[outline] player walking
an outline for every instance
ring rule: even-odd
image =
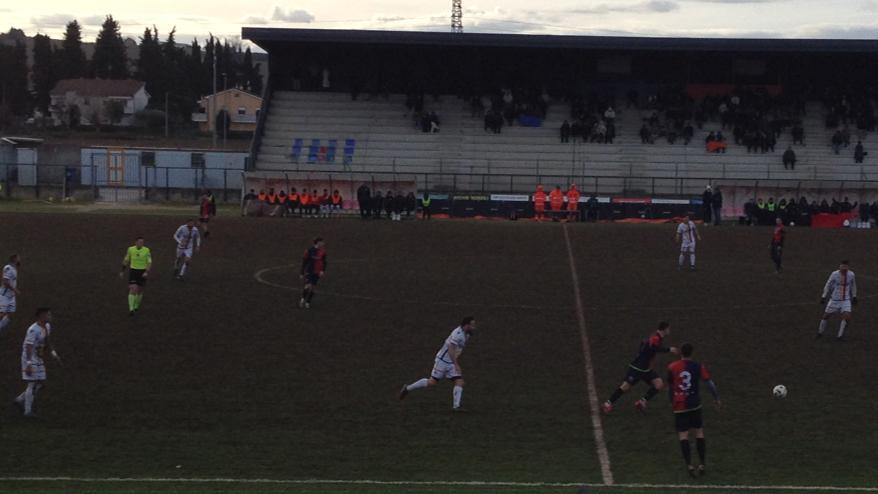
[[[122,263],[122,270],[119,277],[124,279],[125,270],[128,269],[129,273],[128,288],[129,286],[128,303],[130,316],[134,316],[139,309],[142,301],[144,288],[152,262],[151,253],[150,249],[144,246],[144,237],[137,237],[135,245],[128,248]]]
[[[204,234],[206,240],[209,236],[208,224],[211,216],[215,216],[216,212],[216,205],[214,196],[209,190],[205,190],[204,194],[200,197],[199,216],[199,225]]]
[[[824,287],[821,299],[821,304],[826,303],[824,314],[819,324],[818,331],[816,338],[821,338],[832,315],[838,312],[842,318],[836,340],[843,341],[846,327],[850,324],[852,305],[857,305],[857,290],[854,272],[849,269],[848,260],[843,260],[839,266],[839,269],[831,273]],[[827,295],[830,297],[827,304]]]
[[[174,273],[175,279],[182,281],[186,273],[194,253],[198,253],[200,246],[200,236],[199,231],[195,224],[194,220],[189,219],[186,224],[180,226],[176,231],[173,237],[177,244],[174,268]]]
[[[39,308],[36,313],[37,321],[28,328],[22,347],[21,363],[22,373],[22,379],[26,384],[26,388],[14,401],[22,410],[25,417],[34,417],[32,408],[36,393],[42,388],[47,377],[44,356],[45,349],[48,348],[52,357],[60,363],[60,357],[50,343],[51,323],[51,312],[49,308]]]
[[[21,264],[21,259],[18,254],[14,254],[9,257],[9,262],[3,267],[2,274],[2,281],[0,281],[0,335],[8,327],[11,322],[11,317],[16,311],[16,297],[21,293],[17,288],[18,267],[19,269]]]
[[[776,273],[780,274],[782,271],[782,254],[786,231],[781,218],[776,218],[776,225],[770,246],[771,252],[771,258],[775,264]]]
[[[701,380],[705,381],[718,407],[721,405],[717,388],[705,366],[691,359],[694,347],[688,343],[684,343],[681,347],[681,359],[668,365],[668,382],[669,392],[682,454],[687,466],[689,474],[695,478],[697,469],[691,464],[691,453],[689,437],[689,432],[695,430],[696,446],[700,461],[697,470],[697,475],[704,475],[705,467],[706,445],[703,426],[702,407],[699,390],[699,385]]]
[[[681,249],[679,257],[678,271],[683,268],[686,256],[688,255],[690,260],[690,270],[695,270],[695,264],[696,260],[695,255],[696,240],[700,241],[701,237],[696,228],[695,224],[689,216],[686,220],[680,223],[677,228],[676,237],[676,241],[681,244]]]
[[[324,276],[327,265],[327,258],[325,244],[321,237],[316,237],[312,246],[305,251],[300,272],[300,276],[305,282],[301,298],[299,304],[302,308],[309,309],[315,293],[315,288],[321,278]]]
[[[458,412],[464,411],[461,407],[461,402],[464,384],[463,373],[459,362],[460,356],[476,328],[476,322],[473,316],[464,317],[460,326],[454,329],[445,341],[435,357],[434,365],[429,378],[423,378],[411,384],[403,386],[399,394],[399,399],[402,400],[413,390],[434,386],[442,379],[449,379],[454,383],[453,392],[453,411]]]
[[[678,349],[674,347],[663,347],[663,340],[670,334],[671,328],[669,322],[660,322],[655,334],[641,341],[637,356],[631,363],[623,381],[606,402],[602,405],[602,409],[605,414],[609,414],[613,409],[613,404],[626,392],[640,381],[649,383],[650,387],[642,398],[635,402],[635,406],[638,411],[644,412],[649,401],[664,387],[664,383],[657,373],[652,368],[653,362],[657,353],[678,353]]]

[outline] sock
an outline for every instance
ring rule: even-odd
[[[818,329],[818,334],[823,334],[825,330],[827,324],[827,320],[824,319],[820,321]]]
[[[185,273],[188,266],[188,262],[183,262],[181,267],[180,268],[179,272],[179,276],[183,276]]]
[[[4,315],[0,321],[0,333],[2,333],[5,328],[9,325],[11,320],[10,319],[8,315]]]
[[[36,383],[30,382],[27,387],[24,394],[24,413],[28,414],[32,412],[32,407],[34,399],[35,391],[34,387]]]
[[[135,310],[139,310],[140,307],[142,302],[143,295],[144,294],[140,293],[134,296],[134,306]]]
[[[655,387],[651,386],[650,387],[643,397],[644,400],[648,401],[652,399],[658,392],[658,391]]]
[[[412,391],[417,389],[426,388],[428,385],[428,380],[427,378],[423,378],[413,383],[406,386],[407,391]]]
[[[613,393],[609,399],[608,402],[613,403],[619,399],[623,394],[624,393],[621,388],[617,388]]]
[[[690,265],[691,267],[695,267],[696,257],[694,253],[693,253],[691,254],[690,255]]]
[[[680,254],[679,259],[679,265],[681,268],[684,264],[685,260],[685,256],[684,254]]]
[[[460,408],[460,404],[462,396],[463,390],[463,386],[454,386],[453,391],[453,408]]]
[[[842,320],[840,324],[839,330],[838,333],[838,338],[844,337],[843,336],[847,326],[847,322],[846,320]]]
[[[700,460],[700,464],[703,465],[705,464],[706,448],[706,443],[705,438],[696,438],[696,446]]]
[[[128,301],[129,311],[133,311],[135,308],[135,295],[131,293],[129,293],[128,297]]]
[[[690,443],[688,439],[680,440],[680,444],[683,457],[687,465],[691,465],[691,456]]]

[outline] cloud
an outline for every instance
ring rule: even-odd
[[[250,16],[243,19],[242,23],[252,25],[264,25],[268,24],[268,20],[263,17]]]
[[[300,9],[294,10],[286,11],[280,7],[276,7],[272,16],[272,20],[275,21],[293,23],[310,23],[315,21],[315,16],[308,12]]]
[[[827,24],[821,25],[810,25],[804,26],[796,32],[796,37],[823,39],[858,39],[873,40],[878,38],[878,24],[869,25]]]
[[[869,11],[871,12],[878,11],[878,1],[874,0],[866,0],[864,1],[863,1],[860,8],[865,11]]]
[[[80,25],[87,26],[99,26],[103,24],[107,17],[100,15],[93,15],[91,16],[86,16],[79,20]]]
[[[679,9],[679,4],[673,0],[650,0],[643,2],[624,4],[612,3],[604,3],[595,5],[591,7],[586,7],[574,9],[568,12],[575,14],[584,15],[603,15],[613,13],[665,13],[675,11]]]
[[[31,24],[39,28],[65,27],[70,21],[74,20],[74,16],[67,14],[51,14],[47,15],[43,15],[31,18]]]

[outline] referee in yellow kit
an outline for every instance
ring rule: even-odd
[[[124,279],[125,270],[128,269],[129,273],[128,286],[129,292],[128,297],[129,315],[134,316],[139,309],[142,301],[144,288],[152,262],[151,253],[150,249],[144,246],[144,237],[137,237],[135,245],[129,247],[123,260],[122,270],[119,276]]]

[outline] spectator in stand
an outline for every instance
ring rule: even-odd
[[[685,126],[684,126],[682,135],[684,140],[684,145],[688,145],[691,141],[694,136],[694,129],[690,122],[686,122]]]
[[[601,143],[605,142],[606,138],[606,134],[607,128],[606,123],[602,120],[598,120],[594,125],[592,129],[592,133],[590,138],[590,142],[596,142]]]
[[[561,143],[565,143],[569,142],[569,139],[571,127],[568,121],[564,120],[563,124],[561,125],[560,129]]]
[[[552,221],[559,221],[562,208],[564,204],[564,195],[561,190],[560,186],[556,186],[556,187],[549,195],[549,200],[552,211]]]
[[[616,113],[612,106],[609,106],[603,114],[604,118],[608,125],[615,123]]]
[[[439,119],[435,111],[431,111],[429,115],[430,131],[432,133],[438,133],[440,129],[439,127],[440,123]]]
[[[341,212],[343,208],[343,198],[337,189],[333,191],[333,192],[330,198],[329,211],[330,215],[337,214]]]
[[[645,123],[641,126],[640,132],[641,144],[651,144],[653,143],[649,126]]]
[[[804,145],[804,129],[801,121],[797,121],[793,127],[791,131],[793,139],[793,144],[797,144]]]
[[[796,155],[794,151],[790,145],[784,153],[782,159],[784,168],[787,169],[794,170],[797,159],[796,160]]]
[[[711,223],[712,214],[712,201],[713,195],[711,186],[707,185],[702,195],[702,220],[704,225],[707,226]]]
[[[241,215],[243,216],[247,215],[250,210],[251,205],[257,201],[257,196],[254,189],[250,189],[250,191],[246,194],[244,196],[242,200],[242,204]]]
[[[579,222],[579,217],[578,206],[580,197],[580,193],[577,189],[575,184],[571,184],[569,189],[567,193],[567,206],[568,214],[567,221],[572,221]]]
[[[721,190],[718,186],[713,192],[712,203],[713,209],[712,214],[713,218],[714,226],[720,226],[722,218],[722,213],[723,199]]]
[[[605,143],[613,144],[616,135],[616,131],[615,124],[611,122],[607,124]]]
[[[370,202],[372,210],[372,217],[375,219],[381,219],[382,215],[384,199],[381,192],[376,190],[375,195],[372,197]]]
[[[370,216],[370,211],[371,193],[370,189],[367,184],[363,183],[357,190],[357,198],[360,210],[361,219],[368,219]]]
[[[391,220],[395,220],[394,209],[395,204],[394,203],[395,199],[392,191],[388,191],[385,196],[383,202],[383,209],[386,214]]]
[[[543,221],[545,218],[545,205],[547,200],[547,196],[541,184],[538,184],[533,196],[534,204],[534,208],[535,214],[534,219],[537,221]]]
[[[319,201],[320,207],[319,206],[320,217],[328,218],[330,213],[330,195],[328,189],[324,189]]]
[[[405,198],[405,210],[407,218],[411,217],[417,209],[417,200],[413,192],[410,191]]]
[[[863,143],[859,140],[854,151],[854,155],[855,163],[859,164],[863,163],[865,157],[868,153],[864,151]]]
[[[837,155],[840,153],[840,150],[844,143],[844,139],[840,130],[836,130],[831,139],[831,144],[833,152]]]

